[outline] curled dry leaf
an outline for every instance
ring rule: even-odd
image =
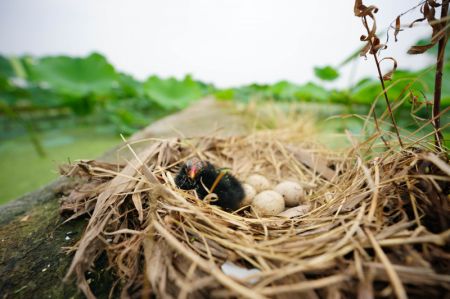
[[[416,54],[421,54],[427,51],[439,42],[443,38],[445,37],[447,32],[447,28],[445,27],[445,23],[437,22],[435,15],[435,8],[441,5],[432,0],[427,0],[420,9],[424,17],[416,20],[411,23],[410,27],[412,27],[414,23],[422,21],[426,19],[428,23],[432,28],[432,35],[430,43],[426,45],[415,45],[410,48],[407,53],[415,55]]]
[[[398,40],[397,35],[398,37],[399,32],[403,30],[400,29],[401,24],[400,20],[400,16],[397,16],[395,23],[395,29],[394,34],[395,42],[399,41]]]
[[[424,17],[423,18],[419,18],[413,21],[409,26],[409,28],[412,28],[416,22],[417,23],[418,23],[423,21],[427,19]]]
[[[383,76],[383,80],[387,81],[392,79],[392,76],[395,71],[397,68],[397,61],[392,57],[386,57],[382,59],[381,58],[380,63],[385,60],[391,60],[393,62],[393,66],[391,70],[385,74]]]
[[[365,57],[369,51],[371,47],[370,43],[368,41],[363,48],[361,50],[359,54],[360,56],[364,56]]]
[[[355,16],[360,17],[368,16],[372,16],[373,13],[377,13],[378,12],[378,8],[377,7],[373,5],[369,6],[366,6],[362,4],[362,0],[355,0],[354,11]]]
[[[381,43],[378,37],[375,36],[373,39],[370,51],[370,54],[376,54],[378,51],[386,49],[387,47],[386,45]]]
[[[379,10],[375,6],[371,6],[367,7],[361,3],[363,1],[355,1],[355,15],[362,18],[363,25],[366,29],[368,34],[360,36],[360,40],[367,42],[366,44],[360,52],[360,56],[366,56],[367,53],[370,52],[370,54],[376,54],[380,50],[387,48],[385,44],[380,43],[380,41],[376,33],[377,27],[376,20],[373,14]],[[372,24],[370,27],[367,17],[368,17],[372,20]]]
[[[436,8],[441,6],[441,4],[436,2],[435,0],[427,0],[427,2],[431,7]]]
[[[421,54],[425,52],[434,46],[434,44],[428,44],[426,45],[416,45],[411,47],[407,52],[409,54],[415,55],[416,54]]]

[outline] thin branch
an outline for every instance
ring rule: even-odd
[[[397,125],[393,114],[385,85],[378,58],[376,54],[376,51],[371,51],[374,58],[378,73],[380,82],[382,87],[388,110],[391,117],[398,140],[401,147],[403,148],[403,144],[401,140]],[[368,40],[372,50],[373,48],[372,38],[370,38],[370,32],[366,16],[364,16],[363,19],[365,26],[364,26],[366,29],[368,33],[369,38]]]
[[[435,133],[435,148],[438,152],[443,150],[442,143],[443,137],[441,131],[439,130],[440,126],[440,119],[439,115],[440,111],[441,96],[442,86],[442,78],[443,74],[442,72],[445,59],[445,48],[448,40],[448,36],[446,33],[439,41],[438,48],[438,52],[436,66],[435,85],[434,100],[433,113]],[[442,4],[441,15],[441,20],[446,18],[448,13],[449,5],[449,0],[444,0]],[[447,25],[446,22],[442,24],[442,28],[446,28]]]

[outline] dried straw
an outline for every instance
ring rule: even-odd
[[[373,152],[375,137],[362,143],[351,137],[354,145],[345,151],[328,150],[314,142],[305,132],[308,128],[295,124],[288,127],[256,132],[246,136],[221,138],[213,137],[179,140],[153,140],[145,151],[135,154],[131,145],[126,145],[135,158],[122,165],[83,161],[71,166],[67,175],[83,178],[78,188],[63,200],[60,211],[71,214],[68,220],[85,215],[90,219],[80,241],[72,249],[75,254],[66,278],[76,276],[78,285],[88,298],[95,298],[85,275],[102,253],[106,253],[109,263],[118,279],[122,297],[137,297],[154,294],[162,298],[242,297],[253,298],[287,298],[296,294],[306,298],[333,297],[418,297],[429,295],[438,297],[450,291],[449,204],[450,166],[446,160],[436,154],[419,149],[418,145],[397,151]],[[234,213],[228,213],[197,198],[195,192],[176,189],[173,178],[181,163],[193,155],[229,169],[242,180],[252,173],[261,173],[274,182],[288,179],[299,181],[307,190],[307,201],[311,208],[309,212],[288,217],[260,217],[248,206]],[[255,268],[260,271],[239,279],[224,273],[221,267],[226,262],[245,268]]]

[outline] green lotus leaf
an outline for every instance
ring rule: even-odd
[[[187,76],[182,80],[178,80],[174,78],[162,79],[155,76],[150,76],[144,84],[144,88],[146,95],[161,106],[167,109],[182,109],[188,106],[193,101],[201,98],[203,94],[201,86],[189,76]]]
[[[73,58],[65,56],[46,57],[40,59],[34,64],[30,66],[30,79],[35,82],[47,84],[51,88],[60,93],[74,97],[84,97],[91,94],[96,94],[101,95],[109,93],[113,87],[117,85],[117,74],[112,65],[110,65],[102,55],[95,53],[83,58]]]
[[[315,67],[314,70],[315,75],[319,78],[326,81],[332,81],[336,80],[339,76],[339,72],[334,68],[330,66],[327,66],[323,67]]]

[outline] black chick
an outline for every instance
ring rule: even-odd
[[[181,168],[175,179],[176,185],[181,189],[186,190],[195,189],[200,199],[202,199],[210,193],[215,193],[219,199],[210,203],[217,205],[226,210],[232,211],[238,209],[245,195],[244,190],[240,182],[232,175],[224,170],[217,169],[210,163],[206,161],[202,161],[196,158],[194,158],[187,161]]]

